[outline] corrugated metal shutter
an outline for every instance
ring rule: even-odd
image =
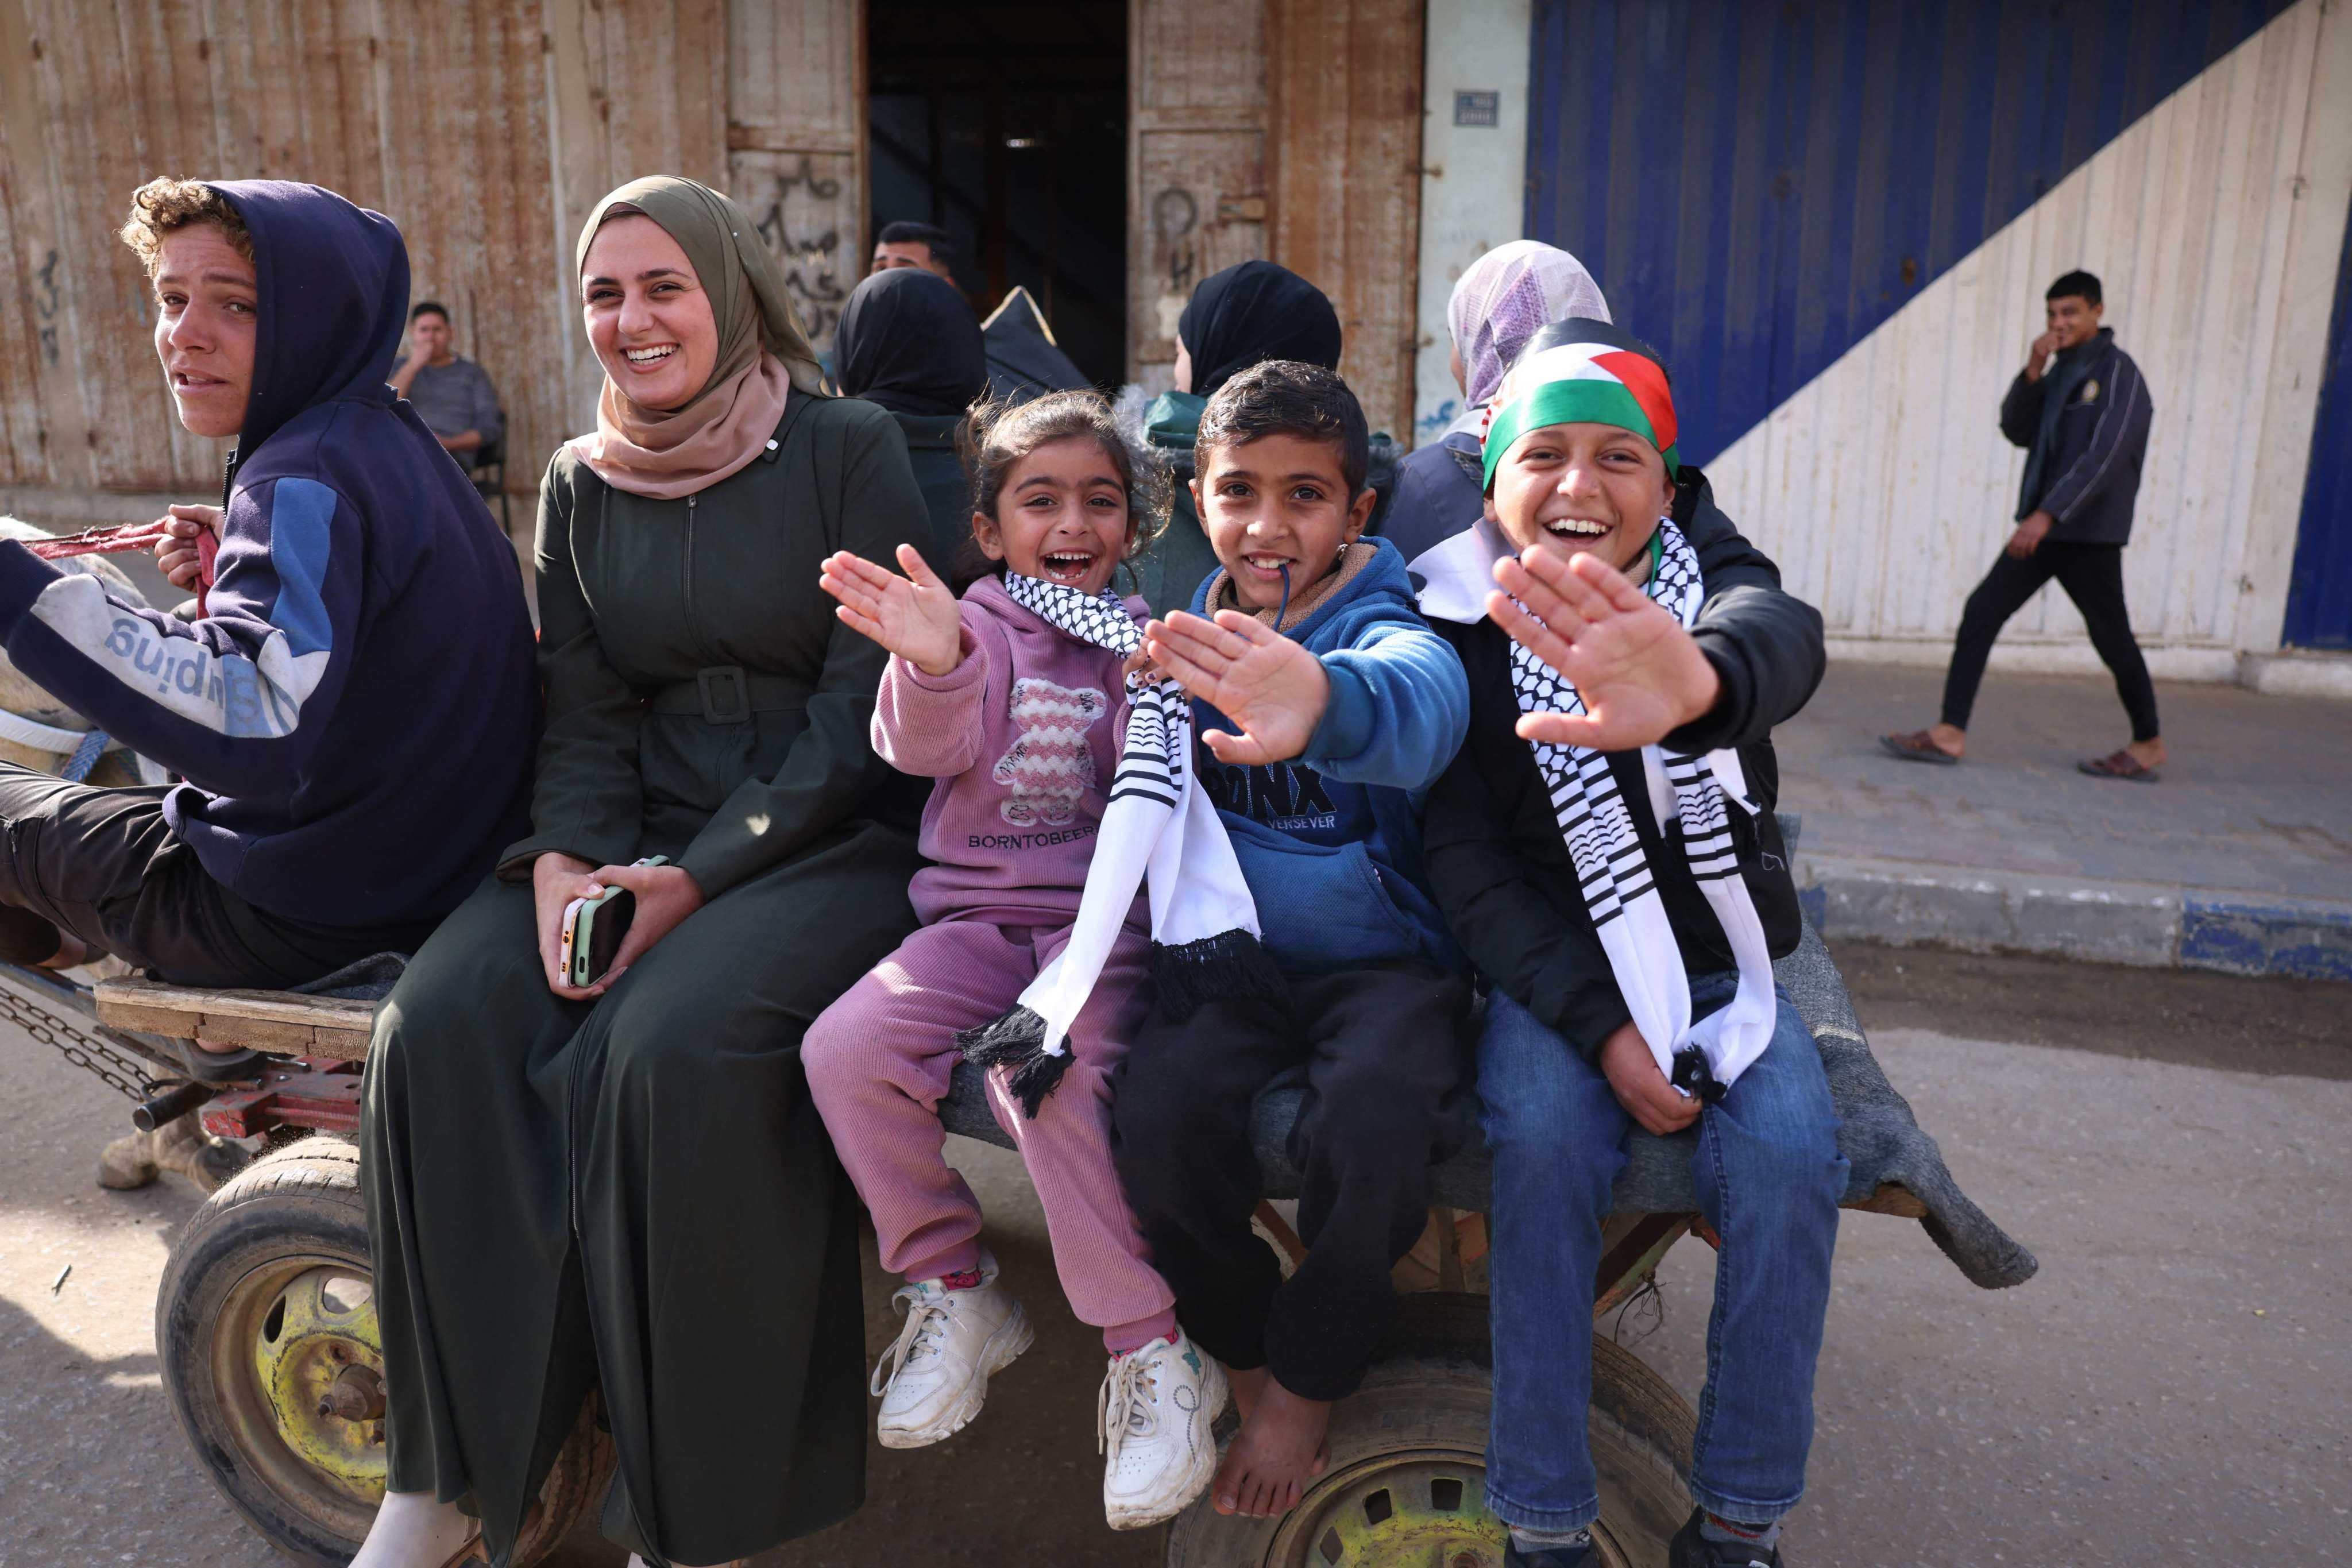
[[[1601,279],[1618,321],[1657,343],[1675,371],[1688,458],[1702,463],[1725,447],[2117,133],[2281,11],[2284,0],[1962,0],[1881,5],[1871,0],[1538,0],[1533,11],[1527,233],[1579,255]]]
[[[2348,222],[2329,339],[2326,375],[2320,398],[2283,640],[2289,646],[2352,650],[2352,224]]]

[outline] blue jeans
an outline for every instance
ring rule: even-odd
[[[1601,1508],[1586,1426],[1592,1376],[1587,1319],[1601,1251],[1601,1227],[1632,1123],[1598,1067],[1504,994],[1490,993],[1478,1059],[1483,1128],[1494,1159],[1489,1305],[1495,1375],[1486,1489],[1488,1507],[1507,1523],[1529,1530],[1569,1531],[1591,1523]],[[1769,1047],[1701,1117],[1691,1166],[1702,1214],[1722,1238],[1693,1459],[1694,1498],[1725,1520],[1763,1525],[1799,1501],[1813,1424],[1812,1386],[1825,1317],[1838,1212],[1849,1169],[1835,1142],[1838,1123],[1815,1042],[1784,994]],[[1727,973],[1694,979],[1693,1005],[1702,1014],[1727,1001],[1737,984]]]

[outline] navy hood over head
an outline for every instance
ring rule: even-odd
[[[205,616],[193,624],[110,597],[98,577],[60,574],[17,545],[0,546],[0,642],[26,673],[95,724],[187,779],[165,801],[166,819],[218,882],[265,912],[320,925],[424,931],[457,903],[525,826],[538,709],[532,641],[515,552],[458,465],[385,382],[404,325],[410,273],[395,224],[320,187],[278,181],[214,182],[251,233],[257,284],[255,358],[248,406],[228,472],[219,552]]]

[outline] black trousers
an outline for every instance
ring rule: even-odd
[[[162,807],[168,787],[92,788],[0,762],[0,961],[37,964],[58,952],[61,931],[171,983],[215,987],[282,988],[306,983],[376,952],[413,952],[432,930],[431,924],[400,922],[330,927],[285,919],[258,909],[219,884],[166,824]]]
[[[1210,1003],[1181,1024],[1155,1016],[1114,1073],[1114,1153],[1123,1185],[1187,1331],[1221,1362],[1241,1370],[1266,1366],[1286,1389],[1307,1399],[1336,1400],[1354,1391],[1396,1309],[1389,1269],[1412,1248],[1427,1224],[1432,1164],[1457,1148],[1465,1131],[1470,1053],[1467,982],[1423,965],[1401,963],[1292,980],[1286,1006],[1252,998]],[[1297,1066],[1306,1068],[1307,1095],[1288,1136],[1288,1156],[1302,1173],[1297,1227],[1309,1254],[1287,1281],[1250,1221],[1264,1187],[1253,1140],[1253,1102],[1273,1079]]]
[[[2137,742],[2157,739],[2160,732],[2153,685],[2130,626],[2124,595],[2120,545],[2045,542],[2022,561],[2003,552],[1967,602],[1947,680],[1941,716],[1944,722],[1965,730],[1992,646],[2004,624],[2053,576],[2083,616],[2095,651],[2112,673]]]

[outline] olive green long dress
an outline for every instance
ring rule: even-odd
[[[881,408],[793,392],[769,452],[695,497],[656,501],[609,488],[566,449],[543,481],[537,560],[547,714],[530,837],[425,945],[381,1012],[365,1087],[363,1166],[386,1361],[391,1488],[470,1500],[500,1564],[588,1390],[600,1385],[620,1465],[603,1518],[607,1535],[654,1562],[726,1563],[838,1520],[862,1501],[866,1405],[856,1200],[807,1093],[798,1054],[805,1026],[915,927],[907,895],[920,791],[874,757],[867,731],[884,653],[839,624],[818,584],[820,560],[838,548],[886,562],[901,542],[929,542],[929,526],[898,426]],[[562,1001],[548,990],[536,946],[530,863],[546,850],[604,865],[661,853],[693,874],[707,900],[593,1005]]]

